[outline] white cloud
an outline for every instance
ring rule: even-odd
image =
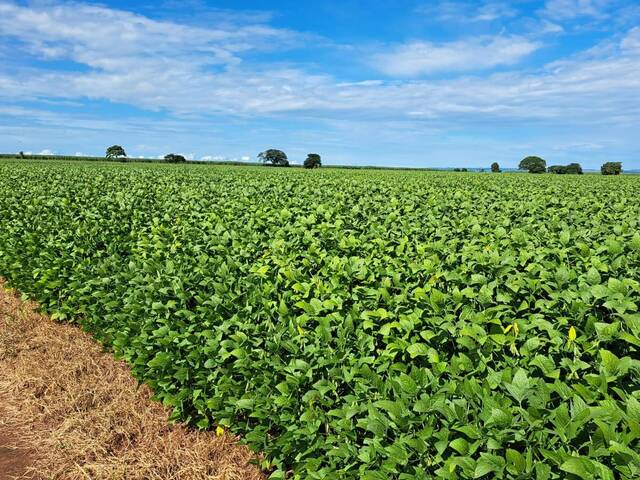
[[[516,16],[518,12],[508,3],[498,2],[488,2],[479,8],[476,15],[473,19],[476,21],[491,21],[506,18],[510,18]]]
[[[265,44],[286,46],[300,38],[294,33],[261,26],[201,30],[174,23],[159,22],[126,12],[76,4],[63,4],[57,7],[46,4],[29,8],[0,2],[0,36],[9,35],[26,44],[32,54],[56,54],[81,64],[76,71],[37,69],[5,69],[0,75],[0,101],[83,101],[88,98],[120,102],[143,109],[169,113],[151,121],[131,118],[112,120],[76,113],[61,114],[43,109],[0,105],[0,113],[13,119],[21,119],[32,128],[65,128],[86,131],[116,132],[124,130],[141,138],[152,131],[167,138],[185,131],[205,131],[208,120],[218,115],[240,119],[286,116],[334,122],[339,119],[353,123],[388,125],[382,122],[410,123],[418,133],[434,126],[510,120],[525,123],[539,119],[560,124],[594,122],[637,124],[640,119],[638,96],[640,89],[640,28],[631,29],[622,39],[592,52],[526,71],[512,70],[497,74],[436,79],[346,81],[325,73],[311,74],[301,67],[251,63],[243,58],[244,53],[263,49]],[[373,58],[382,72],[403,77],[443,71],[466,72],[517,63],[541,45],[525,37],[506,35],[445,43],[415,42],[396,47]],[[21,124],[0,126],[14,137],[24,137]],[[144,151],[154,154],[160,149],[153,145]],[[205,156],[212,160],[224,160],[223,156]],[[96,8],[104,16],[98,20]]]
[[[430,19],[442,22],[466,23],[471,22],[487,22],[514,17],[519,13],[509,2],[497,1],[471,2],[467,1],[445,1],[441,2],[431,2],[420,6],[415,10],[419,13]]]
[[[546,20],[541,22],[538,26],[537,31],[538,34],[547,34],[562,33],[566,30],[560,25]]]
[[[586,151],[584,152],[599,150],[603,149],[605,146],[599,143],[587,142],[582,143],[572,143],[557,145],[553,147],[554,150],[563,151]]]
[[[363,80],[365,81],[351,82],[343,82],[339,83],[336,85],[337,87],[370,86],[379,86],[384,84],[384,82],[380,80]]]
[[[132,104],[150,109],[168,108],[179,114],[180,109],[189,113],[197,103],[219,105],[220,112],[227,109],[223,98],[234,92],[236,77],[243,75],[241,54],[288,48],[301,42],[308,37],[285,29],[278,29],[263,25],[234,25],[227,23],[207,28],[153,20],[130,12],[78,3],[40,4],[28,7],[0,0],[0,38],[13,38],[27,55],[48,59],[69,60],[79,65],[76,72],[45,70],[39,81],[22,82],[36,71],[24,69],[11,75],[0,75],[0,96],[35,99],[44,96],[60,99],[92,98]],[[288,71],[276,72],[272,87],[285,90]],[[246,88],[255,88],[261,75],[254,73],[244,82],[255,84]],[[202,98],[193,92],[203,92]],[[213,93],[223,95],[214,98]],[[266,100],[271,93],[265,93]]]
[[[294,43],[302,40],[303,36],[284,29],[277,29],[262,25],[251,25],[204,28],[151,19],[130,12],[79,3],[47,4],[26,8],[10,2],[2,2],[0,6],[0,30],[4,36],[12,36],[18,38],[27,45],[32,53],[48,58],[69,58],[79,63],[106,71],[120,71],[125,68],[135,66],[135,62],[141,60],[149,65],[171,58],[171,63],[180,62],[184,66],[194,63],[201,65],[233,64],[239,62],[238,53],[254,50],[263,50]]]
[[[609,15],[607,11],[612,4],[612,0],[548,0],[542,12],[546,16],[558,20],[574,19],[580,17],[591,17],[601,19],[608,17]]]
[[[54,152],[52,150],[48,149],[44,149],[39,152],[38,151],[38,155],[54,155]]]
[[[519,36],[498,36],[488,38],[463,40],[437,44],[429,42],[414,42],[401,45],[388,52],[374,55],[373,64],[381,71],[389,75],[410,76],[445,71],[471,71],[489,68],[501,65],[513,65],[539,48],[541,44]]]
[[[237,162],[241,161],[246,162],[251,160],[251,156],[231,157],[219,155],[206,155],[202,156],[200,160],[205,161],[232,161]]]
[[[73,98],[92,97],[118,101],[149,109],[166,109],[179,114],[201,115],[220,114],[241,117],[262,117],[282,114],[331,119],[348,117],[373,121],[390,118],[421,118],[439,122],[447,118],[455,122],[479,119],[556,119],[565,121],[626,121],[639,118],[637,94],[640,89],[640,52],[635,48],[638,31],[634,29],[616,45],[588,55],[551,63],[546,67],[535,71],[523,72],[513,71],[481,77],[462,77],[443,80],[424,80],[353,83],[338,82],[330,76],[309,76],[304,71],[295,69],[271,71],[267,78],[250,71],[232,70],[217,76],[196,77],[180,84],[152,83],[148,95],[135,92],[135,86],[122,79],[122,89],[114,90],[99,86],[103,80],[98,73],[43,73],[18,78],[0,75],[0,95],[10,99],[60,95],[59,85],[66,84],[65,94]],[[66,123],[71,128],[112,131],[122,127],[142,135],[150,128],[172,134],[178,130],[206,128],[206,119],[200,118],[146,122],[126,118],[115,122],[76,115],[63,117],[43,110],[15,107],[0,108],[0,114],[31,119],[41,124]]]
[[[621,48],[626,51],[640,53],[640,27],[634,27],[628,34],[621,42]]]

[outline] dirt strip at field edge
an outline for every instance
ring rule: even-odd
[[[132,376],[126,363],[117,361],[87,334],[75,326],[56,322],[37,312],[35,304],[23,301],[0,280],[0,480],[16,478],[27,479],[170,479],[257,480],[265,477],[251,461],[256,456],[229,434],[217,436],[212,432],[200,432],[168,423],[168,411],[160,404],[151,400],[152,392],[145,386],[140,386]]]

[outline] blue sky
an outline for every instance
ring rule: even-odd
[[[495,160],[505,167],[515,167],[522,156],[541,155],[552,165],[579,161],[585,168],[597,168],[604,161],[622,161],[627,169],[640,167],[640,2],[615,0],[477,1],[344,0],[340,1],[117,1],[94,3],[48,0],[25,2],[0,0],[0,151],[100,155],[109,144],[122,144],[130,156],[156,157],[173,151],[195,159],[255,159],[256,153],[270,147],[283,149],[298,164],[311,152],[321,153],[324,163],[440,167],[486,167]]]

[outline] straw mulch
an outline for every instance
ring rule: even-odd
[[[59,479],[176,479],[255,480],[265,478],[251,461],[256,457],[230,435],[217,436],[212,432],[200,432],[167,422],[168,412],[162,405],[151,400],[151,392],[147,387],[138,385],[125,363],[116,361],[85,333],[75,326],[58,323],[36,312],[34,303],[24,302],[0,280],[0,478]]]

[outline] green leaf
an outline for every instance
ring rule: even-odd
[[[505,466],[505,462],[504,458],[491,454],[485,453],[481,453],[480,458],[476,463],[476,467],[474,473],[474,478],[479,478],[490,473],[501,474]]]
[[[429,347],[426,345],[422,343],[414,343],[407,348],[408,353],[410,354],[411,358],[414,358],[428,355],[429,351]]]
[[[591,287],[590,291],[594,298],[598,299],[605,298],[609,295],[609,289],[604,285],[596,285],[592,287]]]
[[[524,369],[518,369],[512,380],[511,384],[506,384],[506,387],[510,394],[520,403],[524,400],[530,388],[531,383],[529,377]]]
[[[464,456],[466,456],[469,450],[469,445],[468,443],[465,439],[459,438],[452,440],[449,445],[450,447],[460,454]]]
[[[395,444],[385,448],[385,452],[388,458],[392,460],[398,464],[406,464],[409,458],[407,451],[400,445]]]
[[[562,471],[575,475],[585,480],[592,480],[595,478],[596,468],[592,461],[586,458],[580,457],[571,457],[559,466]]]
[[[550,358],[546,356],[540,355],[536,355],[530,363],[530,365],[538,367],[542,371],[544,375],[550,378],[559,378],[560,374],[560,370],[556,368],[554,361]]]
[[[600,353],[602,364],[607,372],[612,374],[616,374],[620,365],[620,359],[611,352],[601,348]]]
[[[508,470],[515,475],[519,475],[525,472],[526,468],[526,461],[523,455],[519,452],[513,449],[506,449],[506,458],[508,463],[507,470]]]
[[[167,352],[158,352],[154,357],[154,358],[147,363],[148,366],[154,368],[162,368],[172,363],[172,355]]]
[[[400,419],[409,412],[399,401],[382,400],[375,403],[376,406],[384,410],[394,419]]]
[[[635,398],[630,396],[626,401],[626,411],[629,418],[634,420],[640,422],[640,402]]]
[[[254,400],[252,399],[240,399],[236,401],[236,407],[240,409],[245,409],[249,410],[253,408],[254,406]]]
[[[596,285],[600,284],[602,280],[600,274],[597,269],[591,267],[588,271],[586,275],[587,282],[592,285]]]
[[[513,421],[513,417],[511,413],[503,409],[497,408],[492,408],[491,411],[490,416],[486,423],[487,426],[505,427],[511,425]]]
[[[397,379],[398,382],[403,392],[408,393],[406,394],[412,395],[416,394],[417,390],[417,386],[414,380],[410,376],[405,374],[401,374]]]

